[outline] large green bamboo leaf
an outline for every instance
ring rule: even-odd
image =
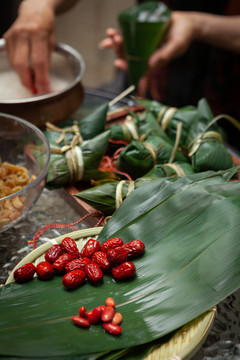
[[[73,357],[79,355],[79,359],[91,359],[91,353],[98,357],[102,353],[143,344],[168,334],[218,303],[240,286],[240,245],[239,241],[240,219],[240,182],[224,182],[232,176],[234,169],[228,172],[196,174],[169,182],[158,184],[158,179],[148,183],[135,191],[129,196],[111,218],[99,236],[100,243],[112,236],[121,236],[125,242],[135,238],[142,240],[146,246],[145,254],[134,261],[137,272],[136,277],[126,282],[116,283],[109,275],[105,276],[103,285],[97,287],[87,284],[75,291],[70,292],[63,290],[59,276],[48,282],[35,280],[23,285],[12,283],[0,289],[0,355],[21,356],[25,359],[38,356],[50,358],[65,356]],[[118,310],[123,314],[123,334],[119,337],[114,337],[104,333],[100,326],[93,326],[89,329],[79,329],[72,325],[70,317],[77,313],[79,306],[84,305],[89,309],[104,302],[109,295],[115,298]]]

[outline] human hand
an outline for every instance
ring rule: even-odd
[[[123,45],[123,38],[122,36],[116,29],[112,28],[107,28],[106,33],[107,37],[100,42],[99,47],[99,48],[104,49],[108,49],[110,48],[114,50],[117,56],[117,57],[114,61],[114,65],[119,69],[125,71],[127,71],[128,67],[124,52]]]
[[[39,94],[47,93],[50,91],[49,84],[49,74],[50,58],[51,52],[55,45],[55,17],[54,8],[48,0],[25,0],[20,4],[18,18],[4,35],[6,42],[6,46],[8,58],[11,68],[18,74],[23,85],[29,89],[32,93]]]

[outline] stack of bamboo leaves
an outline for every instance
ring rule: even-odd
[[[145,253],[135,260],[136,275],[133,279],[119,283],[112,280],[111,276],[106,274],[102,286],[94,286],[88,283],[75,291],[70,292],[64,291],[60,276],[46,282],[37,279],[25,284],[11,283],[0,288],[0,354],[5,357],[17,359],[88,359],[111,360],[115,359],[134,360],[142,359],[158,343],[164,342],[164,336],[172,336],[174,331],[214,306],[240,287],[240,244],[239,240],[240,222],[240,181],[229,181],[238,169],[232,169],[218,172],[208,171],[177,178],[173,181],[169,178],[157,179],[147,182],[131,194],[113,215],[97,237],[100,243],[112,237],[120,237],[126,242],[137,238],[145,243]],[[123,319],[121,336],[113,337],[103,332],[100,326],[93,326],[89,329],[78,328],[72,324],[71,317],[82,306],[92,309],[104,301],[106,294],[115,298],[117,311],[121,312]]]

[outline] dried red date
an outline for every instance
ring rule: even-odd
[[[52,265],[50,263],[46,261],[41,261],[36,267],[36,272],[39,279],[44,280],[48,280],[52,278],[54,274],[54,271]]]
[[[130,261],[126,261],[128,262],[123,262],[123,263],[117,266],[112,268],[112,274],[116,280],[124,280],[134,276],[134,275],[136,271],[134,264]]]
[[[128,251],[121,246],[119,247],[112,248],[107,251],[107,258],[110,263],[110,264],[114,265],[118,265],[124,262],[128,259]]]
[[[96,251],[92,256],[92,262],[95,263],[100,266],[100,267],[103,271],[108,272],[110,271],[112,266],[111,265],[107,258],[107,254],[106,253],[101,251]]]
[[[118,325],[114,324],[110,322],[108,323],[103,323],[102,325],[104,330],[108,333],[112,335],[120,335],[122,331],[122,328]]]
[[[112,238],[105,241],[101,246],[101,251],[106,252],[106,254],[108,250],[112,248],[118,247],[122,245],[123,245],[123,240],[121,238],[115,237],[116,238]]]
[[[79,259],[75,259],[67,263],[65,267],[66,272],[72,271],[75,270],[82,270],[84,271],[87,264],[91,263],[91,260],[88,258],[81,258]]]
[[[36,267],[31,263],[27,263],[22,266],[14,271],[14,278],[17,283],[23,283],[28,281],[32,279],[36,271]]]
[[[139,240],[132,240],[134,241],[130,241],[130,242],[123,245],[123,248],[127,250],[128,254],[128,259],[132,259],[137,257],[141,255],[144,251],[145,250],[145,246],[143,242]]]
[[[90,327],[90,323],[88,319],[78,316],[73,316],[72,318],[72,322],[76,325],[80,327],[84,327],[86,328]]]
[[[78,258],[80,257],[80,253],[77,247],[76,243],[72,238],[68,237],[67,237],[63,239],[61,243],[62,247],[64,248],[67,253],[71,254],[74,258]]]
[[[65,253],[63,254],[57,258],[53,264],[53,268],[57,274],[61,274],[65,272],[65,268],[66,264],[74,259],[74,257],[68,253]]]
[[[99,242],[99,241],[93,239],[89,239],[82,249],[81,252],[81,257],[86,257],[90,258],[95,252],[100,250],[101,246]]]
[[[54,244],[50,249],[49,248],[45,255],[45,260],[52,264],[53,264],[56,259],[64,253],[64,250],[62,246],[58,244]]]
[[[102,283],[104,277],[103,273],[101,269],[98,265],[94,263],[91,263],[86,265],[85,270],[87,276],[89,280],[92,284],[97,285],[101,283]]]
[[[75,289],[84,284],[86,276],[85,272],[82,270],[74,270],[65,274],[62,280],[63,285],[66,289],[71,290]]]

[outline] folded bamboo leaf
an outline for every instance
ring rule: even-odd
[[[191,155],[192,166],[194,171],[200,171],[215,170],[213,171],[223,170],[227,169],[233,166],[233,160],[231,156],[221,138],[216,137],[216,134],[210,135],[212,134],[205,134],[209,136],[207,137],[203,138],[202,142],[196,151],[193,153]]]
[[[144,175],[152,169],[155,164],[161,164],[168,163],[172,154],[174,149],[173,145],[167,142],[154,131],[153,131],[145,138],[144,142],[140,142],[136,140],[134,140],[122,150],[119,156],[117,164],[117,169],[124,172],[128,174],[134,179],[138,178]],[[177,150],[174,157],[174,161],[187,161],[186,157],[179,151]]]
[[[199,135],[201,135],[214,117],[214,116],[210,107],[206,99],[202,98],[198,103],[197,107],[198,115],[191,123],[185,145],[186,148],[189,148],[190,145],[194,139],[197,139]],[[214,124],[208,129],[212,131],[220,132],[220,130],[217,124]]]
[[[185,144],[189,129],[192,123],[198,116],[198,109],[193,106],[186,106],[181,108],[171,107],[154,100],[154,101],[143,99],[137,99],[136,101],[144,106],[153,113],[158,123],[165,132],[169,135],[171,139],[175,139],[176,137],[178,123],[182,121],[182,130],[179,145]]]
[[[239,241],[240,219],[240,182],[224,182],[231,178],[237,169],[232,169],[228,171],[216,173],[211,172],[195,174],[169,182],[165,179],[154,180],[133,192],[118,209],[101,232],[98,239],[101,243],[106,239],[116,235],[123,238],[125,242],[137,238],[145,242],[146,250],[142,257],[134,260],[136,268],[136,278],[116,284],[108,274],[104,278],[104,283],[98,287],[86,284],[76,291],[68,292],[63,289],[60,276],[50,281],[44,282],[37,279],[22,285],[11,283],[0,288],[0,352],[2,356],[15,356],[25,358],[36,356],[36,349],[39,358],[63,357],[79,355],[79,359],[93,359],[102,356],[104,352],[110,352],[149,343],[173,331],[209,309],[237,289],[240,285],[240,245]],[[116,298],[116,309],[122,313],[124,320],[121,337],[114,337],[104,333],[100,326],[93,326],[88,329],[77,328],[71,322],[71,316],[77,313],[80,306],[84,305],[91,309],[103,302],[108,295]]]
[[[81,145],[70,148],[65,152],[61,153],[62,149],[55,144],[50,144],[51,149],[52,151],[48,176],[46,185],[51,188],[60,187],[64,185],[82,180],[86,181],[94,178],[98,178],[98,173],[101,177],[101,173],[97,170],[103,155],[106,150],[108,143],[110,131],[105,131],[92,139],[84,141]]]
[[[73,117],[66,120],[67,125],[57,127],[57,126],[47,123],[47,129],[44,133],[50,143],[55,143],[60,137],[60,141],[59,145],[63,146],[65,143],[70,144],[73,138],[77,131],[79,131],[80,135],[83,140],[91,139],[100,134],[105,130],[106,121],[107,113],[109,107],[109,103],[104,103],[98,107],[92,112],[86,116],[81,119],[77,119]]]
[[[210,108],[206,100],[202,99],[198,104],[198,111],[199,115],[197,120],[193,121],[192,125],[190,128],[188,136],[188,146],[189,156],[191,160],[194,171],[200,171],[215,170],[213,171],[223,170],[227,169],[233,166],[233,160],[226,146],[223,141],[222,135],[220,130],[216,123],[214,123],[214,117]]]

